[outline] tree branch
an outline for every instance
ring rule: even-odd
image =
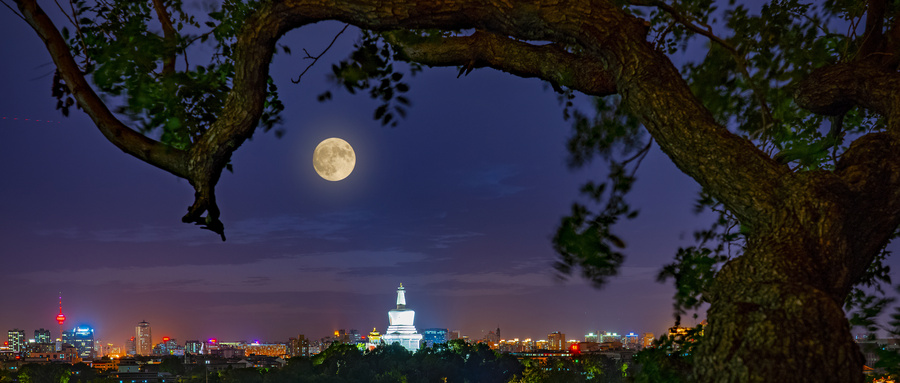
[[[888,128],[891,132],[900,128],[889,122],[898,120],[900,110],[900,92],[900,74],[883,70],[877,63],[865,62],[853,62],[823,67],[815,70],[795,88],[795,101],[800,107],[821,115],[835,116],[844,113],[853,107],[860,106],[887,117],[889,121]]]
[[[164,145],[129,128],[116,118],[87,82],[77,65],[66,43],[48,16],[37,4],[35,0],[15,0],[24,17],[44,42],[63,79],[81,108],[87,113],[104,136],[113,144],[128,154],[177,176],[187,178],[188,174],[186,152]]]
[[[503,71],[524,78],[537,77],[548,81],[556,89],[565,86],[590,95],[604,96],[616,93],[613,77],[593,58],[568,52],[557,44],[533,45],[479,30],[469,36],[440,38],[440,40],[415,43],[404,43],[388,34],[388,41],[401,47],[403,53],[412,61],[431,66],[467,66],[471,68],[488,67]]]
[[[774,119],[768,106],[765,94],[755,83],[749,72],[747,62],[743,53],[723,39],[713,33],[712,28],[708,25],[699,26],[692,20],[673,7],[660,0],[631,0],[630,3],[637,6],[650,6],[659,8],[668,14],[678,23],[682,25],[689,30],[707,38],[712,42],[730,52],[736,64],[742,75],[749,85],[751,91],[761,108],[762,126],[763,133],[765,132]]]
[[[858,58],[865,59],[872,55],[883,51],[884,45],[883,33],[884,19],[886,8],[885,0],[868,0],[867,4],[866,21],[865,30],[862,43],[860,47]]]
[[[177,33],[172,23],[171,19],[162,0],[153,0],[154,7],[162,27],[167,54],[163,59],[163,68],[162,75],[167,76],[173,74],[175,70],[176,55]]]

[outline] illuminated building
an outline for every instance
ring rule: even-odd
[[[186,353],[195,354],[199,354],[202,352],[203,348],[203,343],[198,340],[187,340],[184,347]]]
[[[685,337],[690,329],[686,327],[679,326],[675,325],[677,326],[670,327],[668,331],[668,335],[670,339],[681,340]]]
[[[55,351],[44,353],[34,353],[29,355],[29,359],[39,359],[44,361],[64,363],[74,364],[80,362],[81,360],[78,356],[77,350],[72,346],[63,344],[60,351]]]
[[[259,343],[258,341],[251,344],[245,344],[241,346],[244,350],[245,355],[267,356],[284,358],[288,355],[287,345],[283,344],[269,344]]]
[[[389,311],[389,319],[390,325],[385,333],[381,338],[385,344],[389,344],[398,343],[409,351],[414,352],[419,349],[423,335],[417,333],[414,324],[415,311],[406,308],[405,290],[401,283],[397,291],[397,308]]]
[[[593,332],[590,333],[585,335],[585,342],[588,342],[599,343],[599,335]]]
[[[630,347],[636,347],[639,343],[638,335],[632,332],[631,332],[625,335],[625,344],[629,346]]]
[[[180,350],[175,339],[168,337],[163,337],[162,342],[153,347],[153,355],[175,355],[176,351]],[[183,351],[181,354],[183,355]]]
[[[135,355],[136,353],[136,338],[134,337],[129,338],[131,339],[126,340],[126,354],[129,355]]]
[[[12,351],[16,353],[20,353],[24,351],[26,346],[25,339],[25,331],[18,329],[14,329],[12,330],[8,330],[8,339],[7,337],[8,344],[8,348]]]
[[[144,320],[135,327],[135,350],[137,355],[151,355],[153,346],[152,341],[150,324]]]
[[[35,343],[46,344],[52,343],[52,336],[50,330],[45,329],[41,328],[34,331],[34,339]]]
[[[381,333],[376,330],[374,327],[369,333],[365,347],[366,349],[371,350],[382,344],[382,337]]]
[[[568,346],[566,340],[565,334],[556,331],[548,335],[548,350],[567,350]]]
[[[310,357],[310,342],[303,334],[299,334],[297,339],[291,337],[290,342],[290,356],[295,357],[297,356],[302,357]]]
[[[653,344],[654,339],[655,341],[655,337],[653,333],[645,333],[643,334],[642,335],[642,339],[641,343],[643,348],[651,347]]]
[[[94,354],[94,329],[87,326],[80,326],[70,331],[63,332],[63,343],[71,345],[75,347],[78,357],[82,359],[92,359]]]
[[[500,341],[500,330],[498,326],[496,332],[492,331],[485,335],[485,337],[481,340],[488,344],[491,349],[496,349]]]
[[[428,329],[424,329],[422,333],[424,339],[427,347],[433,347],[434,344],[442,344],[448,342],[448,329],[438,328],[432,328]]]

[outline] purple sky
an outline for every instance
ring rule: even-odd
[[[371,118],[375,104],[365,96],[351,96],[324,81],[332,63],[345,57],[357,35],[349,30],[298,86],[288,82],[307,66],[299,51],[321,52],[341,25],[330,23],[292,32],[281,41],[296,53],[276,56],[272,69],[286,107],[283,139],[260,132],[233,155],[234,173],[224,174],[216,190],[229,241],[222,243],[216,234],[179,222],[193,196],[188,183],[120,152],[103,138],[84,113],[75,110],[68,119],[55,110],[50,88],[53,68],[48,54],[30,27],[4,9],[0,13],[0,53],[2,57],[0,112],[0,255],[2,259],[0,330],[50,328],[56,337],[57,292],[62,292],[67,325],[90,324],[104,343],[123,344],[141,319],[150,322],[156,343],[162,338],[283,341],[300,333],[316,338],[338,329],[385,330],[399,282],[405,284],[409,308],[417,310],[417,328],[444,327],[477,338],[500,325],[503,337],[539,338],[558,330],[576,339],[591,331],[660,332],[672,324],[672,285],[655,283],[656,274],[680,246],[692,245],[691,233],[709,221],[691,213],[698,186],[680,172],[655,148],[644,162],[631,200],[642,210],[639,218],[616,228],[628,244],[626,261],[619,276],[603,290],[594,290],[577,277],[563,283],[556,281],[551,266],[556,257],[550,241],[561,216],[568,212],[582,182],[603,177],[603,164],[577,171],[567,169],[565,143],[571,131],[553,94],[538,80],[517,78],[485,68],[457,80],[455,68],[425,70],[410,81],[413,108],[397,128],[384,128]],[[350,142],[359,160],[351,176],[340,182],[328,182],[316,176],[310,159],[317,143],[334,135]],[[324,105],[315,101],[316,94],[332,89],[336,99]]]

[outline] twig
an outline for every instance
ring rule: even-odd
[[[0,3],[4,3],[2,4],[7,7],[10,11],[24,21],[28,22],[27,21],[27,20],[13,8],[9,5],[3,0],[0,0]]]
[[[331,48],[338,38],[351,24],[347,24],[341,31],[336,34],[334,38],[328,46],[319,55],[314,57],[310,55],[308,51],[304,50],[307,56],[305,59],[313,59],[313,62],[307,66],[307,68],[300,74],[296,80],[291,79],[292,83],[297,84],[299,83],[302,77],[314,64]]]
[[[634,177],[634,175],[641,164],[643,160],[649,152],[649,148],[650,149],[653,142],[652,136],[646,146],[633,156],[630,158],[622,162],[623,167],[632,161],[637,160],[635,166],[630,175],[630,177]]]

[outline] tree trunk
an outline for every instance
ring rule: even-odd
[[[696,378],[701,382],[863,382],[864,357],[852,338],[848,321],[842,308],[842,297],[836,297],[831,288],[823,286],[829,279],[820,273],[827,270],[811,261],[820,258],[800,244],[813,242],[797,236],[797,231],[782,232],[781,235],[766,236],[765,240],[756,240],[748,243],[746,254],[729,262],[717,277],[710,308],[707,313],[708,323],[694,362]]]

